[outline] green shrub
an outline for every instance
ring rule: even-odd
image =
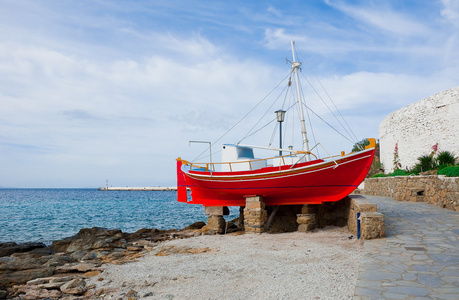
[[[434,160],[433,156],[429,155],[425,155],[418,157],[419,164],[418,165],[418,166],[421,170],[422,171],[428,171],[436,168],[435,160]]]
[[[437,175],[445,175],[448,177],[459,177],[459,165],[454,166],[446,167],[442,169],[437,172]]]
[[[419,174],[422,170],[421,171],[421,166],[420,164],[416,164],[413,168],[409,169],[408,172],[415,175],[419,175]]]
[[[439,170],[443,169],[452,165],[444,164],[442,165],[440,165],[436,168]]]
[[[454,153],[447,151],[440,151],[437,156],[436,160],[438,165],[440,166],[445,165],[454,165],[456,160],[455,155]]]
[[[383,173],[378,173],[380,174],[376,174],[371,177],[371,178],[386,177],[387,177],[387,175]]]
[[[362,140],[354,144],[352,149],[351,152],[357,152],[361,151],[365,149],[365,146],[368,146],[370,144],[369,140],[365,138],[365,139]]]
[[[395,176],[404,176],[411,175],[404,170],[398,169],[396,170],[392,173],[391,172],[388,176],[392,177]]]

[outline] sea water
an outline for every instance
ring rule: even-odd
[[[52,241],[75,235],[81,228],[101,227],[112,229],[120,229],[124,232],[134,232],[143,228],[172,229],[181,229],[197,221],[207,221],[202,205],[193,205],[177,202],[175,191],[99,191],[95,189],[0,189],[0,243],[13,241],[18,243],[31,242],[43,242],[49,245]],[[231,209],[231,215],[227,219],[235,218],[238,210]]]

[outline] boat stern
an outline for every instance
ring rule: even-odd
[[[185,175],[182,169],[182,160],[179,156],[179,158],[177,158],[177,201],[179,202],[183,202],[187,203],[188,202],[187,195],[187,188],[186,184]]]

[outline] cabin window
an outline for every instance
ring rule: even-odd
[[[246,148],[238,147],[237,150],[238,158],[241,158],[254,159],[253,149],[251,148]]]

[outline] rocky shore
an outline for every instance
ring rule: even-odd
[[[45,298],[58,299],[78,299],[90,289],[86,284],[85,279],[98,275],[102,272],[101,266],[107,263],[120,264],[135,260],[147,253],[161,242],[173,239],[188,238],[202,233],[198,229],[206,224],[201,222],[192,225],[181,231],[173,230],[142,229],[134,233],[124,233],[120,230],[110,230],[103,228],[88,228],[80,230],[75,236],[53,242],[50,246],[40,243],[17,244],[12,242],[0,244],[0,299],[10,298],[17,299],[41,299]]]
[[[248,299],[257,295],[265,299],[285,298],[352,299],[361,252],[361,243],[351,237],[346,228],[329,227],[308,233],[295,232],[276,234],[245,234],[237,229],[234,221],[229,223],[227,235],[217,235],[202,222],[195,223],[182,230],[142,229],[134,233],[124,233],[119,230],[110,230],[102,228],[88,228],[80,230],[75,236],[53,242],[50,246],[38,243],[21,244],[9,243],[0,244],[0,299],[166,299],[189,299],[206,298]]]

